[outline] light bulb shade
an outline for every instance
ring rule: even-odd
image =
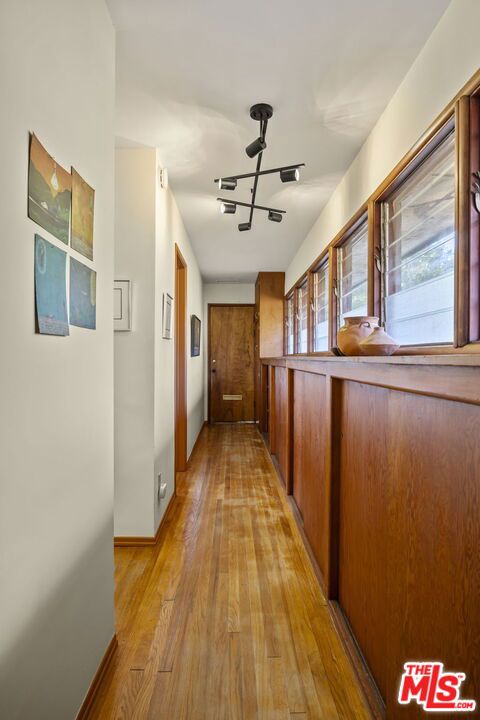
[[[239,231],[247,231],[251,229],[251,226],[249,222],[244,222],[246,223],[240,223],[238,226]]]
[[[233,179],[224,179],[220,178],[218,181],[218,185],[219,189],[232,191],[236,189],[237,185],[237,180]]]
[[[268,219],[271,221],[276,222],[281,222],[283,217],[282,213],[277,212],[273,211],[269,211],[268,215]]]
[[[266,148],[266,141],[261,137],[259,137],[246,147],[246,154],[251,158],[253,158]]]
[[[300,175],[298,166],[297,168],[282,170],[280,172],[280,178],[283,183],[290,182],[298,181]]]
[[[236,204],[232,203],[223,203],[222,201],[220,208],[222,214],[234,214],[236,211]]]

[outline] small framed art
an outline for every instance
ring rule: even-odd
[[[193,315],[191,317],[191,356],[193,357],[201,355],[200,354],[201,324],[201,320],[197,316]]]
[[[168,293],[164,293],[163,296],[162,328],[162,337],[166,339],[172,339],[172,313],[173,297]]]
[[[114,280],[114,331],[131,331],[131,284],[130,280]]]

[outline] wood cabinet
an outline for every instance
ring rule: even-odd
[[[261,368],[260,357],[283,356],[284,319],[285,272],[260,272],[257,277],[255,289],[255,419],[262,427],[265,423],[261,415],[263,405],[260,394],[261,390]]]

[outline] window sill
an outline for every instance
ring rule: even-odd
[[[311,362],[340,363],[344,364],[349,363],[370,365],[370,364],[393,365],[415,365],[480,367],[480,349],[477,344],[475,352],[459,352],[459,349],[452,349],[452,352],[444,352],[440,354],[412,354],[396,354],[389,356],[337,356],[327,353],[322,355],[318,354],[287,355],[273,358],[261,358],[262,364],[285,364],[292,361],[303,363]]]

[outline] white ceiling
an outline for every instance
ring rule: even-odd
[[[250,281],[259,270],[285,270],[325,203],[446,8],[449,0],[242,0],[106,0],[117,30],[117,111],[116,130],[118,144],[138,144],[158,147],[205,280]],[[282,208],[288,212],[281,224],[269,222],[265,213],[255,212],[252,231],[239,233],[237,224],[247,220],[248,210],[239,208],[235,215],[220,215],[213,177],[254,171],[256,160],[248,159],[243,148],[258,135],[258,124],[249,118],[249,106],[256,102],[268,102],[274,106],[274,116],[269,124],[262,168],[305,161],[300,183],[282,185],[277,176],[260,179],[256,203]],[[250,201],[250,181],[239,181],[235,198]]]

